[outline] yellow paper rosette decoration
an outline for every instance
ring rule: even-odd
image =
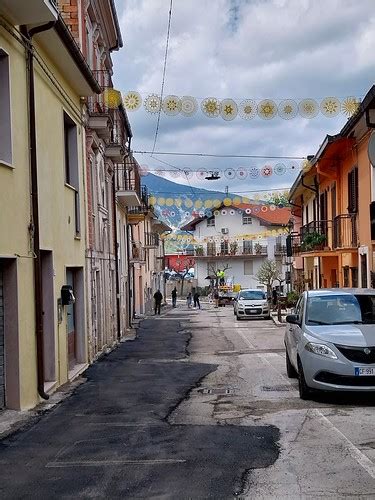
[[[318,115],[319,111],[319,106],[317,102],[313,99],[303,99],[299,104],[299,112],[302,117],[310,119],[315,117]]]
[[[255,101],[254,100],[246,99],[241,102],[239,108],[239,113],[241,117],[242,118],[246,120],[252,119],[256,116],[257,112],[257,105]]]
[[[161,100],[159,96],[155,94],[151,94],[145,99],[144,104],[144,106],[147,112],[154,114],[159,112],[161,107]]]
[[[215,98],[210,97],[203,100],[201,104],[201,109],[203,113],[207,116],[211,118],[215,118],[218,117],[221,111],[221,103]]]
[[[134,91],[129,91],[128,93],[124,95],[123,100],[124,105],[127,111],[135,111],[139,109],[141,107],[142,103],[142,98],[140,94],[138,92]]]
[[[178,115],[181,109],[181,103],[180,98],[174,95],[170,95],[166,97],[165,97],[162,104],[162,108],[165,114],[172,116]]]
[[[306,173],[312,168],[312,165],[310,161],[306,159],[307,160],[303,160],[301,166],[303,172]]]
[[[342,109],[343,114],[344,114],[349,117],[355,114],[358,110],[360,106],[360,101],[355,97],[347,97],[343,102],[341,107]]]
[[[277,113],[277,107],[276,103],[272,100],[268,99],[265,99],[258,104],[258,115],[263,119],[267,120],[271,119],[275,117]]]
[[[230,99],[225,99],[221,101],[221,115],[224,120],[229,121],[233,120],[237,116],[238,112],[238,108],[236,103],[234,100]]]
[[[290,99],[285,99],[279,103],[278,109],[278,113],[281,118],[288,120],[296,117],[298,113],[298,106],[296,102],[294,100]]]
[[[110,88],[111,89],[106,89],[103,93],[103,97],[105,105],[109,108],[111,109],[115,109],[119,107],[122,102],[121,92],[118,91],[114,89]]]
[[[333,97],[326,97],[326,98],[322,100],[320,105],[320,109],[323,115],[327,117],[333,117],[338,115],[341,109],[341,104],[339,100],[337,98]]]

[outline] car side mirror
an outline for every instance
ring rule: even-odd
[[[299,317],[296,314],[286,315],[286,322],[290,324],[293,324],[300,325]]]

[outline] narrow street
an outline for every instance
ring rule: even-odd
[[[187,310],[183,305],[159,317],[142,320],[137,339],[125,343],[90,368],[84,375],[87,379],[72,396],[25,429],[2,441],[0,451],[1,498],[50,498],[56,494],[60,498],[263,498],[373,498],[375,494],[375,411],[373,397],[318,396],[312,401],[301,401],[298,396],[297,382],[286,377],[282,329],[269,321],[235,321],[231,307],[215,309],[205,304],[203,310]]]

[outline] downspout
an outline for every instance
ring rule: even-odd
[[[117,337],[119,341],[121,338],[121,329],[120,306],[120,301],[119,264],[118,262],[119,258],[119,248],[117,226],[117,222],[116,199],[116,184],[115,186],[116,179],[115,172],[113,176],[112,189],[113,216],[114,223],[115,257],[115,263],[116,285],[116,303],[117,325]]]
[[[29,134],[31,189],[34,252],[35,256],[34,261],[34,283],[35,305],[35,316],[37,359],[37,379],[38,393],[41,398],[48,400],[49,396],[44,390],[44,351],[43,338],[44,334],[43,327],[42,292],[42,275],[41,262],[40,239],[39,212],[38,187],[37,143],[36,132],[35,88],[34,73],[34,55],[32,43],[32,37],[36,34],[49,30],[55,26],[56,20],[34,28],[28,31],[26,26],[21,27],[23,33],[30,43],[27,52],[27,71],[28,93],[29,115]]]
[[[128,293],[128,312],[129,328],[132,328],[133,319],[135,316],[134,291],[135,290],[134,283],[134,269],[132,270],[132,266],[130,262],[130,236],[132,239],[132,229],[128,223],[126,226],[126,240],[127,262],[127,273],[128,277],[127,281]],[[132,135],[129,135],[129,141],[127,155],[129,157],[130,153]]]

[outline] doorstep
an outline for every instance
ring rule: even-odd
[[[80,375],[88,368],[89,364],[87,363],[80,363],[82,364],[78,364],[74,365],[73,369],[68,371],[68,381],[71,382]]]

